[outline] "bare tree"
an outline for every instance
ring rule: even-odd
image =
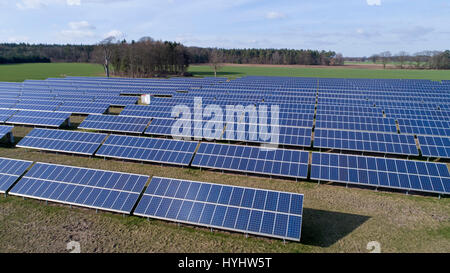
[[[337,53],[334,59],[333,58],[333,62],[334,60],[333,65],[344,65],[344,58],[342,54],[341,53]]]
[[[210,67],[213,69],[214,73],[214,77],[217,77],[217,71],[221,69],[223,66],[223,57],[221,53],[217,49],[213,49],[210,54],[209,60],[210,64]]]
[[[112,55],[112,50],[113,52],[112,46],[114,41],[116,40],[115,37],[111,36],[110,36],[101,41],[99,44],[102,47],[104,55],[104,66],[106,77],[110,77],[110,71],[109,66]]]
[[[389,62],[392,55],[390,52],[391,51],[386,51],[379,54],[379,55],[381,59],[383,66],[384,69],[386,69],[386,64]]]
[[[379,59],[379,55],[377,54],[375,54],[371,56],[370,59],[375,65],[378,59]]]
[[[407,52],[403,51],[401,51],[397,54],[397,58],[400,64],[400,68],[403,69],[404,67],[404,65],[408,56],[409,56]]]

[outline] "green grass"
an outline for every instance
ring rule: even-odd
[[[4,65],[0,65],[0,81],[17,82],[21,82],[28,79],[42,80],[51,77],[78,76],[101,76],[103,72],[103,67],[97,64],[79,63],[39,63],[35,64],[24,64]]]
[[[234,66],[225,66],[218,72],[218,76],[232,78],[241,77],[249,75],[274,76],[307,77],[351,78],[377,78],[414,79],[445,80],[450,80],[450,70],[418,70],[396,69],[388,69],[384,70],[380,69],[360,69],[337,67],[323,68],[313,67],[309,68],[301,67],[296,68],[290,67],[256,67]],[[29,64],[7,65],[0,65],[0,81],[7,81],[20,82],[29,79],[45,79],[51,77],[76,76],[103,76],[103,70],[102,65],[81,63],[50,63],[48,64]],[[189,71],[197,77],[214,76],[214,74],[210,67],[206,65],[191,65]]]
[[[218,72],[218,76],[223,77],[228,77],[233,78],[247,76],[254,76],[258,75],[263,76],[278,76],[301,77],[313,77],[336,78],[368,78],[381,79],[385,78],[400,79],[426,79],[439,81],[442,80],[450,80],[450,70],[420,70],[398,69],[388,69],[384,70],[380,69],[360,69],[336,67],[330,68],[317,68],[313,67],[309,68],[301,67],[296,68],[288,67],[256,67],[234,66],[225,66]],[[194,65],[189,67],[189,72],[193,73],[196,76],[215,76],[212,70],[209,66],[203,65]]]

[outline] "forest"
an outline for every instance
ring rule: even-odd
[[[248,64],[304,65],[322,65],[327,66],[344,65],[344,61],[380,62],[384,65],[394,62],[401,68],[430,69],[450,69],[450,51],[426,51],[414,54],[409,54],[403,51],[397,54],[392,54],[388,51],[368,57],[346,58],[339,53],[332,51],[285,49],[234,49],[187,47],[180,43],[167,41],[155,40],[150,37],[144,37],[138,40],[129,42],[125,40],[118,41],[110,37],[94,45],[75,45],[8,43],[0,44],[0,64],[62,62],[69,62],[98,63],[104,65],[106,73],[119,76],[138,77],[173,75],[188,75],[187,70],[190,64],[223,63]]]

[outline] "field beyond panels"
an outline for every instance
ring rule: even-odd
[[[268,65],[249,65],[227,64],[218,72],[218,77],[227,77],[232,78],[257,75],[264,76],[314,77],[345,78],[384,78],[409,79],[450,80],[450,70],[418,70],[396,69],[380,69],[380,65],[369,65],[359,69],[360,65],[351,65],[331,67],[324,66]],[[7,81],[20,82],[29,79],[45,79],[49,77],[80,76],[104,76],[104,71],[102,66],[97,64],[75,63],[46,63],[42,64],[28,64],[6,65],[0,65],[0,81]],[[196,77],[215,76],[209,65],[191,65],[188,70]]]
[[[42,152],[25,149],[0,146],[0,157],[5,157],[101,169],[235,185],[301,193],[305,194],[304,213],[301,243],[296,243],[251,236],[247,239],[243,234],[218,231],[212,232],[208,229],[181,225],[168,222],[121,215],[86,209],[65,206],[28,199],[0,196],[0,252],[67,252],[66,244],[71,241],[80,241],[82,252],[290,252],[367,252],[367,242],[379,241],[382,252],[450,252],[450,199],[434,196],[420,196],[358,188],[319,184],[303,181],[295,181],[165,166],[154,164],[143,164]],[[379,77],[394,78],[404,75],[408,78],[450,79],[450,71],[412,71],[380,70],[336,68],[237,66],[225,66],[218,75],[232,77],[250,75],[333,77]],[[26,64],[0,66],[0,81],[22,81],[26,79],[42,79],[67,75],[78,76],[99,76],[104,71],[100,65],[84,64]],[[189,70],[197,76],[209,76],[213,74],[209,66],[192,66]],[[16,127],[14,133],[17,142],[26,135],[32,128]],[[78,118],[71,123],[78,124],[83,120]]]
[[[0,252],[67,252],[66,244],[72,240],[80,242],[82,252],[287,252],[368,252],[367,243],[373,241],[380,242],[382,252],[450,252],[450,199],[434,196],[419,196],[350,187],[320,184],[304,181],[297,182],[286,180],[166,166],[155,164],[143,164],[42,152],[20,148],[0,147],[0,157],[21,159],[76,166],[201,181],[301,193],[304,193],[304,213],[301,242],[297,243],[252,236],[246,238],[243,234],[209,230],[204,228],[183,225],[179,226],[174,223],[131,216],[125,216],[104,212],[55,204],[9,196],[0,198]],[[17,142],[29,132],[32,128],[16,127],[14,132]],[[76,124],[82,120],[73,120]]]
[[[285,66],[279,65],[247,65],[227,64],[216,74],[221,77],[228,77],[232,78],[246,76],[277,76],[300,77],[342,78],[396,79],[425,79],[438,81],[443,80],[450,80],[450,70],[420,70],[398,69],[380,69],[380,65],[369,65],[363,68],[357,68],[359,65],[351,65],[331,67],[329,66],[301,66],[289,65]],[[209,65],[191,65],[188,71],[197,76],[215,76]]]

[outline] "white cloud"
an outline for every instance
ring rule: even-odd
[[[267,18],[265,19],[279,19],[286,18],[286,15],[283,13],[272,11],[270,12],[268,12],[265,17]]]
[[[87,21],[80,21],[76,22],[69,22],[69,29],[61,31],[61,34],[66,37],[73,39],[85,38],[94,37],[95,35],[96,34],[92,31],[95,29],[95,26],[90,25]]]
[[[16,3],[17,8],[22,9],[20,10],[31,9],[37,9],[46,7],[52,5],[61,5],[76,6],[80,6],[81,4],[81,0],[21,0]]]
[[[10,43],[16,43],[25,42],[29,41],[29,37],[25,36],[12,36],[14,37],[10,37],[6,40]]]
[[[16,4],[16,6],[20,9],[34,9],[41,8],[47,5],[47,2],[44,0],[23,0]]]
[[[125,37],[124,33],[118,30],[111,30],[111,31],[105,34],[104,37],[105,38],[113,37],[117,39],[118,40],[119,40]]]
[[[91,25],[86,21],[79,21],[77,22],[69,22],[69,27],[74,30],[87,29],[95,29],[95,27]]]
[[[67,5],[72,6],[80,6],[81,4],[81,0],[67,0]]]
[[[381,0],[366,0],[367,4],[370,6],[380,6],[381,4]]]

